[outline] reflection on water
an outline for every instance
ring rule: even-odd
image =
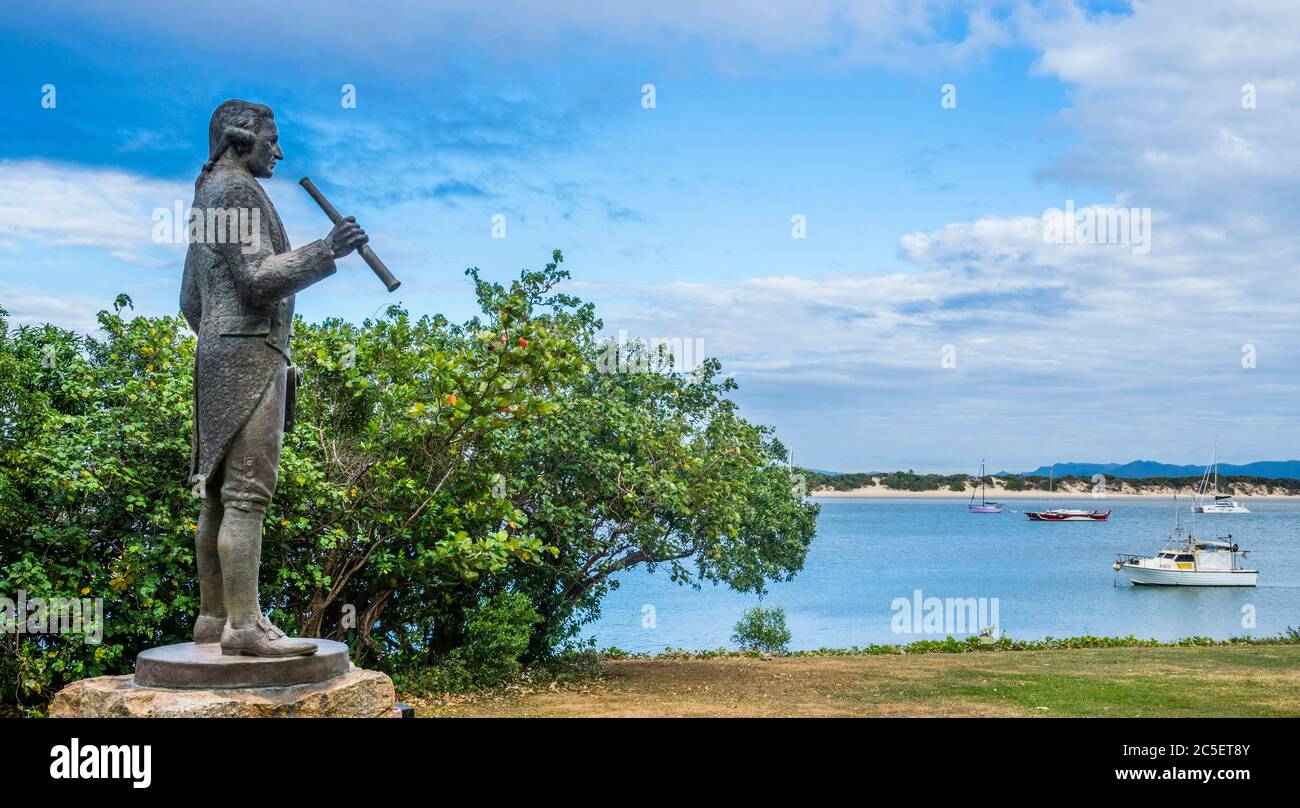
[[[1019,639],[1095,635],[1127,635],[1168,640],[1195,635],[1215,637],[1276,635],[1289,626],[1300,627],[1300,502],[1247,500],[1251,514],[1197,517],[1197,536],[1232,534],[1261,572],[1257,588],[1132,588],[1111,566],[1118,552],[1154,553],[1169,535],[1173,508],[1167,501],[1067,500],[1057,497],[1052,507],[1114,507],[1110,522],[1099,523],[1033,523],[1018,511],[1047,507],[1046,501],[1014,500],[1003,514],[969,514],[964,500],[880,499],[823,499],[817,534],[803,571],[791,582],[773,584],[763,604],[785,608],[794,649],[908,642],[927,635],[892,633],[892,602],[921,590],[927,598],[998,598],[1001,633]],[[615,646],[632,651],[659,651],[667,647],[697,650],[728,646],[733,625],[757,598],[706,584],[701,591],[673,584],[664,568],[652,574],[641,568],[623,573],[620,588],[606,597],[601,620],[586,627],[583,636],[594,636],[599,647]],[[643,628],[643,606],[654,606],[654,628]],[[1253,606],[1255,627],[1242,626]]]

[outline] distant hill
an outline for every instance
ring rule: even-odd
[[[1177,465],[1145,460],[1137,460],[1125,464],[1105,463],[1058,463],[1022,473],[1018,476],[1046,476],[1050,473],[1057,477],[1067,476],[1088,477],[1098,473],[1120,478],[1142,478],[1165,477],[1174,478],[1199,476],[1204,473],[1206,465]],[[1240,465],[1219,463],[1218,472],[1221,477],[1244,476],[1277,479],[1300,479],[1300,460],[1261,461]]]

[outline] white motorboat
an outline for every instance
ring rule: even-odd
[[[1219,494],[1217,487],[1217,439],[1216,437],[1211,465],[1206,468],[1197,490],[1197,501],[1193,512],[1207,514],[1226,514],[1249,513],[1249,509],[1235,500],[1231,494]],[[1207,493],[1212,497],[1212,501],[1206,502]]]
[[[1231,535],[1210,540],[1196,539],[1190,529],[1185,532],[1177,524],[1177,506],[1175,498],[1175,527],[1165,547],[1154,556],[1120,555],[1114,565],[1114,569],[1125,574],[1133,585],[1181,586],[1257,586],[1258,570],[1246,566],[1247,552],[1232,541]]]

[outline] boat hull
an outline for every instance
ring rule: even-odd
[[[1003,510],[1001,506],[985,505],[971,505],[967,507],[970,513],[1001,513]]]
[[[1206,506],[1198,506],[1193,509],[1196,513],[1209,515],[1214,514],[1242,514],[1251,513],[1248,509],[1242,506],[1230,507]]]
[[[1258,570],[1228,570],[1202,571],[1163,569],[1124,564],[1121,568],[1133,585],[1164,586],[1257,586]]]

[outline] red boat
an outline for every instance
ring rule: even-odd
[[[1111,514],[1111,509],[1104,512],[1095,509],[1090,511],[1078,509],[1052,508],[1047,510],[1039,512],[1025,511],[1026,516],[1031,520],[1038,521],[1058,522],[1075,521],[1106,521]],[[1053,490],[1052,470],[1049,470],[1049,505]]]
[[[1067,521],[1106,521],[1113,511],[1109,510],[1104,512],[1097,510],[1088,511],[1075,509],[1051,509],[1040,512],[1026,512],[1026,516],[1031,520],[1056,522]]]

